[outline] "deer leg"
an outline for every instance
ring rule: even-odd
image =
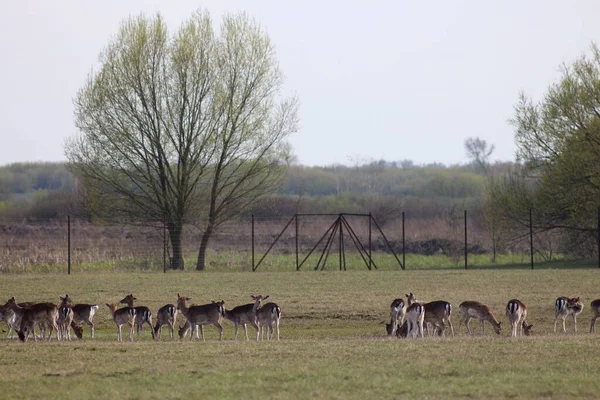
[[[117,325],[118,327],[118,341],[121,341],[122,326],[121,325]]]
[[[590,333],[594,333],[595,331],[595,327],[596,319],[598,318],[598,314],[597,314],[591,319],[590,332]]]
[[[563,328],[563,332],[566,333],[566,327],[565,323],[566,319],[566,316],[563,316],[563,322],[562,320]]]
[[[200,333],[201,333],[201,337],[202,341],[205,341],[203,326],[204,325],[199,325]]]
[[[249,341],[249,339],[247,331],[247,324],[245,323],[243,323],[243,326],[245,334],[247,341]]]
[[[134,323],[132,322],[128,325],[130,325],[130,341],[133,342],[134,340]]]
[[[472,334],[470,330],[469,325],[471,318],[467,316],[465,322],[466,330],[469,335],[471,335]]]
[[[480,325],[482,329],[482,335],[485,335],[485,327],[484,320],[480,319],[480,321],[479,319]]]
[[[222,340],[223,332],[223,328],[221,324],[217,321],[218,322],[214,322],[214,324],[217,328],[219,332],[219,338],[220,342]]]
[[[236,321],[234,324],[234,340],[236,340],[237,342],[238,336],[238,324]]]
[[[576,315],[574,314],[572,314],[574,325],[574,330],[576,334],[577,331],[577,326]]]
[[[260,330],[259,325],[255,322],[257,321],[252,321],[251,323],[254,328],[255,328],[256,332],[256,341],[259,341],[260,339]]]

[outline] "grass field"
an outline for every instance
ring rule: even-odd
[[[225,398],[597,398],[600,388],[597,370],[600,359],[600,337],[588,334],[590,317],[589,303],[600,296],[597,284],[600,271],[593,269],[497,270],[376,271],[273,272],[141,273],[116,272],[61,274],[3,274],[0,295],[7,299],[14,294],[18,301],[58,301],[58,296],[67,293],[77,302],[99,303],[101,307],[96,317],[97,339],[89,340],[89,329],[84,328],[84,339],[70,342],[22,343],[2,337],[0,341],[0,389],[7,398]],[[175,302],[177,293],[185,294],[198,303],[223,299],[227,308],[248,302],[250,294],[267,294],[282,307],[281,342],[233,341],[233,326],[226,321],[224,341],[218,342],[216,328],[205,327],[207,342],[170,341],[163,329],[163,341],[153,342],[147,329],[135,343],[116,343],[116,330],[104,303],[116,301],[133,292],[140,304],[155,310],[162,305]],[[485,336],[399,340],[386,337],[383,322],[389,318],[389,305],[392,299],[410,291],[423,300],[446,299],[454,305],[453,327],[458,331],[458,304],[465,300],[479,300],[489,305],[503,324],[508,324],[503,310],[509,299],[517,297],[528,306],[530,323],[534,325],[534,337],[509,339],[507,325],[497,337],[488,325]],[[553,334],[553,303],[559,295],[582,296],[585,306],[575,335],[570,319],[567,323],[568,334]]]

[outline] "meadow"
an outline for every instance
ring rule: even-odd
[[[597,285],[599,271],[594,269],[567,269],[521,270],[500,269],[496,270],[377,271],[225,272],[192,273],[188,272],[93,272],[65,274],[2,274],[1,297],[15,296],[18,301],[58,301],[58,296],[68,293],[76,302],[101,304],[96,317],[96,338],[92,340],[86,325],[83,340],[21,343],[3,336],[0,340],[0,387],[5,398],[197,398],[388,398],[596,398],[600,387],[597,372],[600,355],[599,337],[588,333],[591,315],[589,303],[600,295]],[[116,342],[116,330],[105,303],[118,301],[130,292],[137,296],[139,305],[146,305],[155,310],[167,303],[176,303],[177,293],[191,297],[198,304],[223,299],[227,308],[250,302],[249,294],[269,295],[282,308],[281,341],[233,341],[233,325],[226,321],[224,340],[219,343],[216,328],[205,327],[206,341],[170,340],[164,328],[162,340],[154,342],[147,327],[136,342]],[[534,332],[532,337],[510,338],[506,326],[497,337],[489,325],[482,337],[475,322],[470,325],[478,334],[452,337],[406,340],[387,338],[383,322],[388,321],[390,301],[410,291],[423,300],[445,299],[453,304],[454,331],[458,334],[458,305],[465,300],[479,300],[489,305],[497,317],[507,325],[504,308],[510,298],[519,298],[527,305]],[[554,300],[559,295],[581,296],[585,306],[575,335],[571,320],[567,321],[568,334],[553,334]]]

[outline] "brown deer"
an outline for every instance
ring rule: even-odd
[[[61,302],[59,305],[58,321],[57,322],[60,336],[64,339],[72,340],[70,334],[71,325],[73,325],[73,315],[72,306],[69,302],[68,294],[66,297],[59,296]]]
[[[57,320],[58,318],[58,307],[52,303],[36,303],[28,307],[22,307],[17,304],[14,297],[8,300],[5,306],[14,312],[20,320],[18,335],[20,340],[24,342],[26,341],[30,333],[34,334],[34,340],[38,341],[34,333],[34,327],[38,325],[46,324],[50,329],[50,332],[48,336],[48,340],[51,340],[52,333],[55,329],[57,333],[57,341],[61,339],[58,330]],[[42,338],[44,338],[44,333],[42,333]]]
[[[277,340],[280,340],[280,332],[279,328],[281,313],[281,308],[276,304],[272,302],[265,304],[257,310],[257,315],[258,321],[260,328],[262,339],[264,339],[263,331],[263,327],[267,327],[267,339],[271,340],[273,336],[273,324],[275,324],[277,335]]]
[[[160,339],[161,334],[163,325],[168,325],[170,333],[170,338],[173,339],[174,335],[174,326],[176,322],[177,314],[177,309],[175,305],[171,304],[167,304],[159,309],[156,316],[157,320],[156,324],[154,328],[154,336],[156,340]]]
[[[239,324],[243,326],[247,341],[249,340],[247,332],[247,324],[251,324],[256,330],[256,339],[258,342],[260,332],[258,323],[257,312],[260,307],[262,301],[270,297],[259,295],[257,296],[252,295],[250,296],[255,302],[235,307],[231,310],[225,310],[224,317],[234,323],[235,331],[234,336],[234,340],[237,340]]]
[[[111,313],[113,320],[117,326],[118,331],[118,335],[117,340],[122,342],[122,325],[129,325],[130,335],[129,333],[129,338],[133,343],[133,336],[136,313],[135,309],[130,307],[125,307],[118,309],[116,304],[110,304],[106,303],[106,305],[109,309]]]
[[[408,333],[407,327],[407,323],[406,319],[405,319],[402,325],[401,325],[396,329],[395,336],[398,338],[406,338]],[[385,324],[386,326],[386,330],[387,334],[391,336],[393,328],[393,324],[390,322],[389,324]]]
[[[144,324],[146,323],[150,326],[152,337],[155,338],[155,333],[154,328],[152,322],[152,314],[149,308],[144,306],[140,306],[134,307],[134,301],[137,300],[131,293],[124,298],[120,302],[121,304],[125,304],[129,307],[135,309],[136,313],[135,322],[138,339]]]
[[[452,306],[448,301],[439,300],[426,303],[422,303],[425,311],[424,322],[427,326],[428,335],[432,336],[428,326],[433,325],[433,334],[437,330],[440,336],[445,336],[446,323],[450,326],[453,337],[454,335],[453,326],[450,319],[452,310]],[[408,293],[406,295],[409,306],[417,302],[416,298],[413,293]]]
[[[472,318],[475,318],[479,320],[483,335],[485,335],[485,331],[484,322],[487,321],[492,325],[497,335],[500,334],[501,328],[501,323],[494,316],[488,306],[476,301],[465,301],[459,305],[459,315],[460,321],[458,330],[460,335],[460,328],[464,322],[467,334],[471,334],[469,327],[469,323]]]
[[[187,302],[192,298],[180,296],[178,293],[177,307],[187,320],[186,324],[179,329],[180,340],[184,338],[190,328],[190,340],[192,340],[194,332],[196,333],[196,337],[198,340],[198,328],[200,328],[203,342],[204,340],[203,326],[211,324],[219,330],[219,340],[222,340],[223,333],[222,320],[225,313],[224,305],[224,301],[209,303],[211,304],[187,306]]]
[[[86,323],[90,327],[91,331],[91,337],[93,340],[95,333],[95,327],[93,322],[93,318],[99,307],[98,305],[94,304],[76,304],[72,306],[73,316],[73,322],[71,326],[74,330],[78,338],[82,338],[82,331],[81,324]]]
[[[408,306],[406,310],[407,333],[407,337],[412,333],[413,338],[419,336],[423,339],[423,327],[425,312],[423,304],[419,302],[414,302]]]
[[[510,323],[511,327],[511,336],[516,338],[518,329],[520,326],[520,337],[523,333],[527,336],[530,336],[533,325],[527,324],[526,320],[527,316],[527,309],[524,303],[516,299],[511,299],[507,304],[506,311],[506,315]]]
[[[591,302],[591,308],[593,315],[593,317],[591,321],[590,332],[591,333],[595,332],[595,325],[596,321],[600,315],[600,299],[598,299]]]
[[[555,302],[555,313],[554,332],[555,334],[559,317],[563,319],[562,320],[563,332],[566,333],[566,329],[565,322],[566,318],[570,315],[572,316],[574,325],[574,331],[577,332],[577,326],[576,317],[581,313],[583,309],[583,305],[581,302],[579,297],[572,298],[564,297],[558,297]]]
[[[8,339],[12,338],[11,333],[13,330],[17,330],[18,328],[15,324],[16,319],[16,315],[13,311],[8,308],[4,306],[0,306],[0,320],[5,322],[6,323],[8,328],[9,328],[8,335]]]
[[[390,306],[390,316],[391,320],[390,321],[391,329],[389,333],[390,336],[394,336],[398,327],[402,325],[404,322],[406,312],[404,300],[402,298],[398,298],[393,300]]]

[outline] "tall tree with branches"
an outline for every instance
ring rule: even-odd
[[[120,30],[100,55],[99,70],[93,71],[75,97],[75,123],[80,133],[67,141],[65,149],[71,170],[111,206],[101,208],[106,216],[135,221],[165,221],[173,251],[171,265],[175,269],[183,269],[182,232],[184,222],[207,221],[203,238],[211,235],[219,222],[234,216],[239,209],[275,187],[289,153],[288,136],[297,129],[297,102],[295,97],[283,98],[281,92],[283,80],[272,44],[260,25],[243,13],[225,15],[218,35],[207,12],[197,11],[171,36],[160,13],[151,19],[143,15],[124,21]],[[253,74],[260,75],[261,79],[253,79]]]

